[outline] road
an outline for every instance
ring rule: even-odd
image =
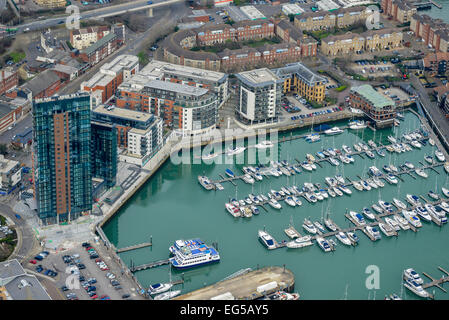
[[[59,91],[59,94],[70,94],[78,91],[82,82],[91,78],[105,63],[110,61],[119,55],[127,54],[130,55],[137,55],[141,51],[146,39],[154,31],[153,27],[157,26],[157,23],[162,20],[167,20],[169,19],[175,21],[185,15],[188,8],[182,3],[178,4],[172,5],[163,12],[162,15],[152,18],[154,20],[151,27],[143,33],[129,37],[124,47],[122,47],[81,76],[72,81]]]
[[[411,75],[410,79],[412,83],[420,98],[422,105],[430,115],[430,116],[440,131],[442,136],[448,139],[449,135],[449,122],[444,113],[438,106],[436,102],[431,102],[427,92],[419,80],[415,75]]]
[[[8,217],[15,223],[17,232],[18,240],[17,246],[14,254],[9,259],[18,259],[20,263],[26,260],[33,254],[35,249],[38,245],[36,238],[35,240],[34,232],[30,226],[26,222],[23,218],[19,219],[15,218],[15,212],[7,204],[0,203],[0,213],[3,215]]]
[[[105,16],[112,16],[118,14],[124,13],[127,11],[137,11],[144,10],[151,7],[160,7],[162,3],[168,2],[165,0],[153,0],[153,4],[149,5],[147,0],[137,0],[127,3],[110,6],[103,8],[80,12],[80,20],[94,19],[98,19]],[[17,33],[19,33],[44,29],[56,26],[65,23],[69,14],[67,14],[62,16],[48,19],[29,22],[19,25]],[[174,1],[183,2],[183,0],[169,0]]]

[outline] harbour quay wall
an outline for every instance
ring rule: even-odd
[[[214,297],[221,295],[228,292],[232,294],[236,300],[254,300],[268,294],[281,290],[288,292],[293,292],[295,283],[294,275],[291,271],[285,268],[276,266],[271,266],[260,269],[251,271],[245,274],[226,280],[220,281],[216,283],[174,298],[173,300],[209,300]],[[260,292],[256,289],[271,282],[277,282],[277,287],[273,288],[266,292]]]

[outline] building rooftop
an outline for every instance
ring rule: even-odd
[[[180,84],[168,81],[156,80],[152,80],[147,83],[145,87],[150,88],[168,91],[174,92],[185,95],[196,96],[198,97],[206,94],[209,92],[207,89],[186,85]]]
[[[5,285],[5,288],[10,296],[14,300],[52,300],[36,277],[33,275],[29,275],[25,274],[17,277]]]
[[[106,73],[112,73],[116,74],[121,72],[124,69],[130,69],[137,65],[139,61],[138,57],[133,55],[119,55],[114,59],[110,62],[104,64],[101,68],[101,72]]]
[[[251,5],[246,5],[248,6],[244,6],[240,7],[240,10],[247,16],[252,20],[261,19],[266,19],[266,17],[255,7]]]
[[[103,37],[92,45],[82,50],[81,49],[81,53],[84,53],[88,55],[96,51],[100,48],[105,44],[117,38],[116,34],[112,33],[110,33]]]
[[[92,111],[95,113],[110,116],[133,120],[136,121],[146,122],[150,120],[154,116],[151,114],[146,112],[142,112],[133,110],[121,108],[102,105],[100,105]]]
[[[9,260],[1,262],[0,263],[0,286],[4,285],[3,281],[4,282],[5,282],[9,279],[20,275],[25,274],[25,272],[23,268],[16,258],[12,260]]]
[[[61,64],[57,64],[50,70],[52,70],[68,74],[73,74],[77,72],[78,72],[78,68],[66,65]]]
[[[14,160],[4,158],[4,155],[0,155],[0,173],[8,173],[19,164],[19,162]]]
[[[144,76],[150,79],[155,79],[162,80],[166,74],[174,75],[178,75],[187,78],[192,78],[197,80],[201,80],[211,82],[220,82],[226,79],[228,77],[225,73],[201,69],[192,67],[179,65],[157,60],[151,60],[138,74]]]
[[[271,84],[275,82],[279,82],[281,79],[275,74],[270,70],[266,68],[261,68],[263,69],[259,69],[247,71],[236,74],[236,77],[242,81],[247,83],[252,86],[265,86]]]
[[[45,70],[34,78],[26,83],[24,87],[32,91],[33,96],[37,95],[46,89],[54,83],[59,80],[60,80],[59,76],[54,72],[50,70]]]
[[[288,64],[284,67],[279,68],[272,71],[280,78],[289,77],[293,74],[295,74],[310,86],[313,86],[318,83],[324,83],[326,79],[323,77],[314,73],[302,64],[298,62],[299,63],[294,63]]]
[[[370,102],[373,106],[375,108],[380,108],[378,109],[388,106],[394,106],[395,104],[392,100],[388,98],[381,94],[377,91],[370,85],[364,85],[360,86],[351,88],[351,92],[352,91],[360,95]]]

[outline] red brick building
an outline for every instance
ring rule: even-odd
[[[113,34],[114,33],[110,33],[105,36],[95,43],[89,47],[80,51],[79,56],[83,61],[94,65],[98,63],[105,58],[114,52],[118,47],[118,40],[117,35]]]
[[[60,90],[63,84],[60,78],[56,73],[51,70],[46,70],[25,84],[24,87],[32,92],[33,99],[38,99],[52,96],[53,95]]]
[[[4,94],[6,92],[11,89],[15,88],[18,84],[19,80],[18,78],[18,74],[17,70],[13,71],[14,70],[6,68],[1,70],[0,75],[0,95]]]

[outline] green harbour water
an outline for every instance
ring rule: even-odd
[[[303,205],[294,209],[281,201],[283,209],[277,210],[267,206],[268,212],[261,209],[259,215],[248,218],[234,218],[226,211],[224,204],[231,198],[242,199],[250,193],[266,194],[272,189],[279,190],[282,186],[293,185],[301,186],[305,182],[325,184],[324,177],[339,174],[356,180],[358,175],[366,178],[369,165],[376,165],[379,169],[390,162],[398,166],[409,160],[416,166],[420,166],[419,161],[425,164],[424,155],[433,154],[435,148],[428,144],[422,148],[399,154],[386,152],[387,156],[383,158],[377,155],[373,160],[355,156],[355,164],[341,164],[336,167],[326,162],[313,173],[303,172],[287,178],[286,176],[265,178],[252,186],[236,180],[237,188],[228,182],[222,183],[225,189],[221,191],[205,191],[198,182],[197,175],[204,175],[217,180],[227,167],[239,175],[244,164],[193,164],[175,165],[168,160],[104,227],[104,231],[112,243],[118,248],[149,241],[151,235],[154,246],[119,254],[125,263],[138,265],[169,258],[168,248],[175,240],[182,239],[200,238],[210,245],[217,241],[221,259],[219,263],[184,270],[184,284],[176,286],[185,293],[219,281],[241,269],[284,265],[295,274],[295,290],[300,293],[302,299],[382,299],[393,292],[407,299],[418,298],[400,285],[403,268],[410,267],[421,273],[426,272],[438,279],[443,273],[437,269],[438,265],[449,271],[449,226],[438,227],[433,223],[424,223],[418,232],[409,231],[399,231],[399,236],[388,238],[383,234],[381,241],[371,242],[363,232],[357,231],[360,241],[356,247],[347,247],[337,241],[336,252],[325,253],[315,244],[309,247],[295,249],[281,248],[269,251],[258,241],[257,230],[265,228],[278,241],[289,240],[284,231],[291,222],[301,234],[307,234],[302,227],[304,219],[319,220],[327,213],[342,228],[353,226],[344,215],[348,209],[357,211],[376,202],[380,199],[391,202],[393,196],[404,201],[407,193],[426,196],[429,190],[437,190],[442,198],[441,187],[449,188],[448,176],[442,166],[437,168],[438,174],[432,170],[425,170],[430,176],[426,179],[416,176],[416,180],[407,175],[401,175],[404,180],[394,187],[385,182],[385,187],[369,191],[358,191],[351,187],[352,195],[332,198],[312,204],[301,198]],[[412,112],[407,112],[400,126],[393,129],[352,131],[347,129],[343,134],[330,137],[322,135],[321,141],[310,144],[301,139],[279,143],[279,160],[286,160],[290,163],[296,163],[295,159],[303,161],[307,152],[313,154],[321,149],[332,147],[340,149],[343,144],[352,147],[355,142],[372,140],[388,144],[387,135],[399,135],[419,128],[419,120]],[[156,282],[169,282],[170,267],[166,265],[134,273],[144,288]],[[371,265],[378,266],[380,273],[380,289],[369,291],[364,283],[369,275],[364,272]],[[284,136],[308,133],[311,129],[304,129],[279,135],[279,140]],[[448,299],[449,295],[435,288],[435,299]],[[178,280],[182,272],[172,270],[171,280]],[[346,121],[337,124],[343,127]]]

